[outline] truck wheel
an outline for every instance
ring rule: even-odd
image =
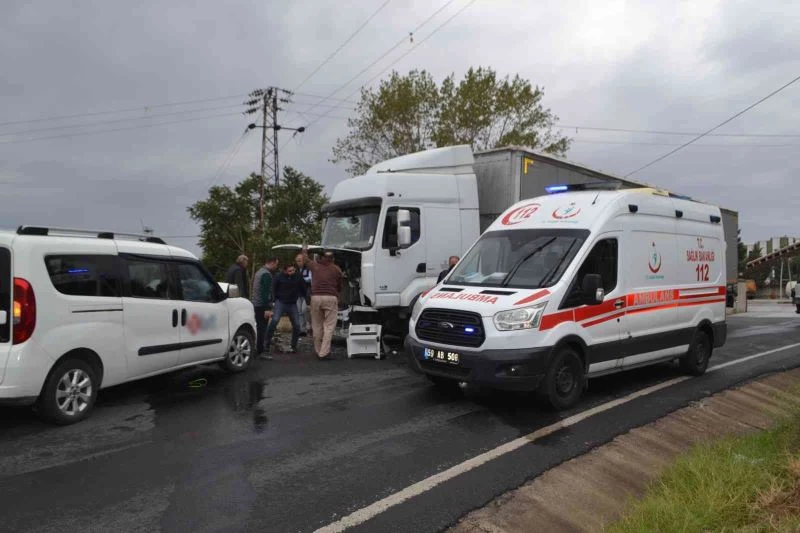
[[[50,422],[60,425],[67,425],[76,423],[86,418],[92,410],[95,403],[99,384],[95,372],[90,365],[80,359],[66,359],[57,365],[48,378],[38,401],[37,405],[40,416]]]
[[[224,359],[220,364],[223,369],[229,372],[241,372],[247,369],[252,359],[254,342],[252,333],[241,327],[234,335]]]
[[[712,352],[712,348],[710,338],[705,332],[698,330],[695,334],[694,338],[687,354],[680,359],[680,364],[681,370],[688,374],[697,376],[702,375],[706,371]]]
[[[549,366],[542,385],[542,392],[549,405],[554,409],[559,411],[572,407],[580,400],[585,384],[585,372],[583,363],[578,353],[572,347],[563,347],[556,355]]]

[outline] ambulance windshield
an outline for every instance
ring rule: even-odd
[[[518,288],[538,288],[551,286],[558,282],[588,236],[589,230],[537,230],[508,230],[488,232],[484,234],[448,277],[444,284],[453,285],[486,286]]]

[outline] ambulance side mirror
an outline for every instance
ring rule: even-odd
[[[597,305],[603,302],[605,297],[601,275],[597,274],[586,274],[582,281],[582,293],[586,299],[584,303],[588,305]]]

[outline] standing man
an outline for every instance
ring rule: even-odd
[[[234,265],[229,268],[226,275],[226,283],[236,285],[238,285],[240,297],[248,299],[250,298],[249,282],[248,278],[247,269],[249,262],[247,255],[240,255],[237,259]]]
[[[273,316],[266,333],[266,351],[269,352],[272,338],[280,320],[284,314],[288,315],[292,326],[292,332],[290,353],[296,353],[300,330],[297,302],[301,299],[305,302],[308,297],[306,292],[305,281],[297,275],[295,264],[290,264],[284,267],[284,271],[274,277],[272,294],[274,298]]]
[[[278,267],[278,260],[274,257],[269,257],[261,268],[256,273],[254,277],[254,292],[252,302],[254,307],[256,323],[256,327],[257,347],[256,352],[259,357],[266,359],[272,359],[264,350],[265,331],[268,323],[272,315],[272,306],[273,294],[272,296],[273,275]]]
[[[308,255],[308,250],[304,247],[302,251],[304,262],[311,272],[312,276],[311,285],[311,301],[310,308],[315,351],[320,360],[330,360],[331,341],[336,324],[338,311],[338,297],[342,287],[342,273],[338,266],[334,263],[333,252],[325,250],[319,262],[312,261]]]
[[[302,297],[297,299],[297,305],[299,317],[300,331],[300,336],[306,336],[311,328],[310,323],[309,306],[307,302],[308,298]],[[297,270],[295,275],[303,279],[306,289],[306,293],[310,298],[311,288],[311,271],[305,266],[304,257],[301,253],[296,255],[295,260],[295,265]]]
[[[450,272],[459,261],[459,256],[450,256],[448,261],[449,265],[448,269],[442,271],[439,275],[437,280],[437,284],[442,282],[442,281]]]

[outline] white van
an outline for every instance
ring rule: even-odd
[[[39,413],[54,423],[69,424],[85,418],[92,409],[99,389],[193,365],[217,361],[230,372],[245,371],[254,355],[255,318],[252,304],[245,298],[229,298],[194,255],[184,250],[167,245],[159,238],[120,235],[112,233],[22,226],[16,231],[0,231],[0,404],[36,404]]]
[[[547,195],[517,203],[496,219],[440,284],[423,294],[413,308],[406,348],[414,367],[439,385],[470,383],[515,390],[539,390],[556,410],[568,408],[580,399],[587,378],[677,359],[685,371],[697,375],[704,373],[713,349],[726,342],[725,301],[725,244],[719,208],[650,188],[617,190],[610,183],[550,186]]]

